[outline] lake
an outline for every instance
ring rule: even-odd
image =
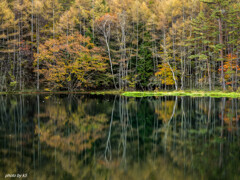
[[[240,179],[240,138],[239,134],[240,100],[228,98],[192,97],[154,97],[132,98],[115,95],[85,95],[73,94],[51,95],[46,94],[42,95],[0,95],[0,102],[0,180],[15,175],[25,177],[25,179],[108,179],[137,179],[161,179],[165,180],[172,179],[182,180],[191,179]]]

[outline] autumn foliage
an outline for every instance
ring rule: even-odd
[[[161,65],[159,65],[158,72],[155,73],[155,76],[160,80],[162,84],[167,85],[174,85],[174,81],[172,73],[170,68],[168,64],[169,63],[164,63]]]
[[[0,91],[31,90],[40,91],[46,89],[51,90],[55,89],[72,91],[83,90],[135,90],[170,89],[180,90],[195,89],[211,90],[216,89],[240,91],[239,54],[240,5],[239,0],[0,0]]]
[[[230,84],[234,83],[233,80],[234,79],[236,78],[233,78],[233,75],[240,70],[239,64],[237,62],[237,57],[236,55],[228,54],[226,58],[226,62],[225,60],[223,67],[221,66],[220,67],[218,70],[221,71],[222,69],[223,68],[223,70],[225,73],[226,84],[230,85]]]
[[[100,49],[94,46],[94,44],[90,42],[90,38],[85,38],[81,35],[77,33],[69,36],[60,36],[59,38],[47,40],[45,43],[40,45],[39,50],[39,54],[35,54],[35,65],[36,67],[39,61],[39,72],[42,76],[42,81],[45,82],[45,88],[56,89],[62,88],[60,89],[68,88],[68,90],[73,90],[77,88],[84,88],[88,86],[92,80],[92,73],[102,72],[106,69],[106,65],[105,60],[100,54]]]

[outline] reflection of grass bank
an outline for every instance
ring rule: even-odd
[[[206,91],[168,91],[162,92],[154,91],[150,92],[150,91],[148,92],[126,92],[122,93],[123,96],[136,97],[140,97],[157,96],[184,96],[201,97],[227,97],[236,98],[240,97],[240,93],[232,92],[213,91],[210,92]]]

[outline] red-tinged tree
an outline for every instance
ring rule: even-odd
[[[223,68],[221,65],[219,69],[220,73],[222,71],[222,69],[225,74],[225,78],[226,82],[227,85],[231,85],[233,90],[234,87],[234,84],[238,83],[234,81],[237,79],[233,76],[236,76],[236,71],[238,72],[240,69],[239,64],[237,62],[237,56],[232,54],[228,54],[224,63]]]
[[[94,44],[90,42],[90,38],[85,38],[81,35],[76,33],[72,35],[66,36],[61,36],[56,39],[51,39],[40,45],[39,50],[39,54],[35,54],[35,65],[37,64],[37,60],[39,60],[39,71],[36,67],[36,71],[41,75],[41,81],[42,85],[46,88],[55,89],[68,89],[68,91],[72,91],[78,89],[82,89],[93,85],[92,80],[93,74],[95,75],[100,72],[104,72],[106,68],[105,60],[100,54],[100,49],[94,46]]]

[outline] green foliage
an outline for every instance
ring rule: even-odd
[[[14,82],[10,82],[10,87],[15,87],[17,83],[16,81],[12,81]]]
[[[153,69],[153,67],[152,54],[150,50],[151,42],[150,44],[149,39],[150,37],[148,33],[143,37],[145,38],[141,44],[141,45],[139,48],[139,58],[138,62],[137,71],[139,79],[140,86],[144,87],[142,88],[147,88],[149,81],[150,77],[152,77],[154,72]]]

